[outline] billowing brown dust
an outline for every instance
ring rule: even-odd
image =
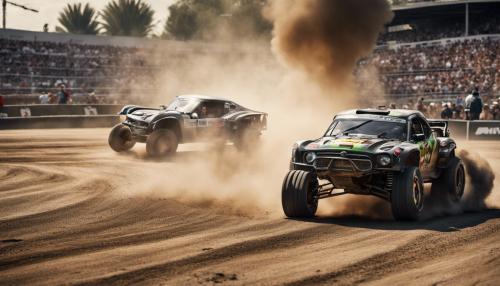
[[[365,1],[361,0],[344,1],[340,0],[321,0],[281,1],[272,1],[266,14],[274,23],[273,38],[272,42],[273,48],[278,57],[286,66],[303,71],[309,79],[318,83],[326,94],[330,93],[334,90],[341,90],[345,94],[332,98],[336,102],[358,102],[354,97],[347,101],[347,96],[353,96],[352,81],[352,74],[357,62],[361,58],[369,55],[373,50],[380,32],[382,32],[384,25],[392,19],[393,15],[386,0]]]
[[[211,146],[202,147],[196,151],[181,152],[175,159],[176,165],[155,166],[141,174],[144,179],[131,189],[155,195],[174,198],[184,203],[202,206],[215,205],[219,211],[252,216],[267,213],[281,215],[281,185],[288,168],[292,143],[298,140],[319,137],[327,128],[336,112],[343,109],[358,106],[362,100],[352,88],[352,73],[357,61],[371,52],[385,23],[391,19],[392,14],[385,0],[367,1],[358,0],[282,1],[277,0],[270,3],[265,12],[274,25],[272,44],[256,41],[236,44],[237,38],[221,45],[234,47],[229,51],[219,52],[219,44],[206,44],[205,53],[193,53],[183,57],[172,56],[160,77],[162,94],[154,95],[150,100],[155,104],[165,104],[177,94],[205,94],[232,99],[246,107],[269,113],[268,130],[264,133],[260,147],[248,153],[238,152],[230,146],[223,152],[215,152]],[[319,215],[361,215],[382,218],[390,217],[390,211],[386,202],[370,197],[341,197],[320,202]],[[165,51],[160,49],[155,57],[165,57]]]
[[[466,185],[463,197],[459,202],[454,202],[441,190],[435,193],[430,192],[426,200],[424,214],[424,218],[428,218],[443,215],[457,214],[469,211],[479,211],[487,208],[486,200],[493,190],[495,178],[495,174],[489,163],[477,153],[472,153],[463,149],[457,152],[458,157],[464,162],[466,170]]]

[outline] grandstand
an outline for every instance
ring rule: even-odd
[[[33,32],[7,29],[2,29],[0,33],[0,95],[6,97],[6,104],[20,104],[37,103],[39,94],[54,92],[59,84],[63,83],[70,88],[74,103],[84,103],[96,100],[100,103],[125,103],[135,95],[139,95],[133,100],[144,100],[145,95],[157,92],[159,87],[157,75],[161,73],[162,68],[177,64],[184,59],[208,54],[212,56],[223,55],[227,58],[228,49],[234,54],[243,53],[263,53],[240,45],[237,50],[232,46],[194,42],[182,42],[169,40],[147,39],[138,40],[131,37],[115,37]]]
[[[472,1],[426,1],[393,7],[395,16],[392,22],[387,25],[386,32],[380,36],[377,49],[371,57],[360,62],[361,69],[367,66],[375,67],[380,80],[383,84],[385,93],[395,101],[405,101],[422,97],[429,101],[450,101],[459,96],[464,97],[477,87],[484,97],[493,101],[499,97],[500,76],[500,60],[498,56],[500,52],[500,1],[487,0],[483,1],[470,0]]]
[[[447,100],[468,94],[473,88],[478,87],[482,95],[492,100],[499,97],[500,37],[500,0],[470,0],[466,1],[405,1],[403,5],[392,7],[396,16],[379,39],[377,48],[371,57],[360,61],[359,70],[368,67],[375,69],[384,94],[395,100],[422,97],[428,100]],[[72,92],[75,102],[84,102],[90,98],[106,103],[119,102],[131,94],[148,94],[158,90],[156,73],[169,63],[169,58],[182,58],[189,54],[222,52],[231,48],[193,42],[182,42],[146,39],[140,41],[136,39],[123,37],[88,36],[8,30],[0,30],[0,95],[7,96],[6,103],[35,103],[41,93],[53,92],[59,83],[66,83]],[[156,54],[157,50],[168,51],[168,56]],[[98,97],[88,97],[93,93]]]

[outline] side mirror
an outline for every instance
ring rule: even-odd
[[[412,140],[415,142],[417,142],[424,141],[426,138],[425,134],[413,134],[412,136]]]
[[[236,109],[236,105],[234,104],[230,104],[229,107],[230,110]]]
[[[160,105],[160,109],[165,110],[166,110],[167,107],[164,105]]]
[[[199,119],[199,117],[197,113],[192,113],[191,116],[192,119]]]

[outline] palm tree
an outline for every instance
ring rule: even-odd
[[[111,35],[134,36],[148,36],[154,28],[153,19],[154,12],[149,5],[140,0],[114,0],[107,4],[101,14],[103,21],[102,25],[106,31],[106,33]]]
[[[79,34],[98,34],[100,29],[99,27],[99,23],[97,20],[97,14],[94,8],[90,7],[88,3],[84,6],[81,3],[77,3],[72,5],[69,3],[59,15],[58,21],[62,27],[58,26],[56,27],[56,31],[61,32]]]

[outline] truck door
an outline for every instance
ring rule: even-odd
[[[224,101],[207,101],[202,103],[201,103],[197,110],[198,117],[196,129],[197,137],[201,140],[212,139],[217,137],[222,136],[222,132],[224,127],[224,121],[222,117],[224,113]]]
[[[435,153],[436,145],[436,141],[432,133],[430,128],[426,122],[422,118],[416,117],[411,120],[411,141],[419,146],[420,156],[419,166],[421,173],[424,178],[428,178],[430,175],[430,173],[433,169],[432,158],[436,156],[432,154]]]

